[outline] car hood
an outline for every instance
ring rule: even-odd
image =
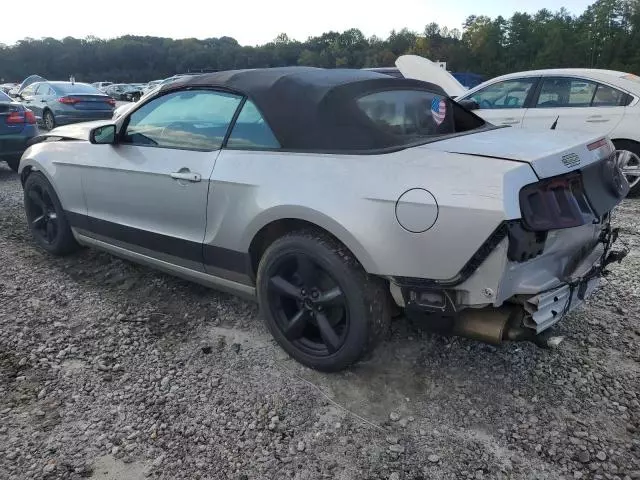
[[[112,124],[113,120],[100,120],[96,121],[78,123],[57,127],[47,132],[44,132],[36,138],[43,139],[49,137],[58,137],[66,139],[79,140],[89,140],[89,133],[94,128],[104,125]]]
[[[450,97],[455,98],[460,96],[469,91],[452,76],[446,69],[442,68],[435,63],[425,58],[415,55],[402,55],[396,61],[396,66],[405,78],[414,79],[432,83],[440,86]]]
[[[419,147],[429,150],[511,160],[530,164],[539,178],[547,178],[576,170],[599,160],[613,152],[613,145],[607,139],[601,148],[588,147],[603,139],[603,136],[584,132],[550,131],[535,131],[508,127],[485,130],[429,143]]]

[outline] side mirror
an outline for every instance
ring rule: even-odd
[[[462,100],[458,102],[459,104],[460,105],[469,110],[478,110],[480,107],[478,103],[474,100]]]
[[[112,124],[100,126],[95,128],[90,131],[89,139],[90,143],[95,144],[112,144],[116,143],[116,126]]]

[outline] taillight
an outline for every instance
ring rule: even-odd
[[[26,123],[31,124],[36,124],[37,121],[35,116],[33,112],[32,111],[27,109],[25,112],[25,119]]]
[[[526,228],[532,231],[542,232],[557,229],[577,227],[593,220],[594,215],[590,207],[585,194],[581,174],[571,174],[542,181],[524,187],[520,192],[520,206],[524,224]]]
[[[25,123],[25,116],[23,111],[12,111],[6,119],[6,123],[12,125],[21,124]]]
[[[76,103],[80,102],[80,100],[76,98],[72,97],[62,97],[58,99],[58,102],[63,104],[72,105],[76,104]]]
[[[115,107],[116,103],[115,99],[110,97],[105,100],[105,101],[111,106]]]

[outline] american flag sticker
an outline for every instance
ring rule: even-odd
[[[442,98],[438,97],[434,97],[431,107],[431,111],[433,118],[437,125],[442,124],[446,116],[446,101]]]

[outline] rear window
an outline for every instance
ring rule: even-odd
[[[420,90],[390,90],[370,94],[360,97],[357,101],[358,108],[381,130],[385,133],[401,137],[408,143],[414,141],[453,134],[479,128],[485,125],[484,121],[475,115],[467,111],[448,98],[432,92]]]
[[[52,85],[59,93],[67,95],[74,94],[97,94],[104,95],[103,93],[94,87],[88,84],[78,83],[73,84],[69,83],[53,83]]]

